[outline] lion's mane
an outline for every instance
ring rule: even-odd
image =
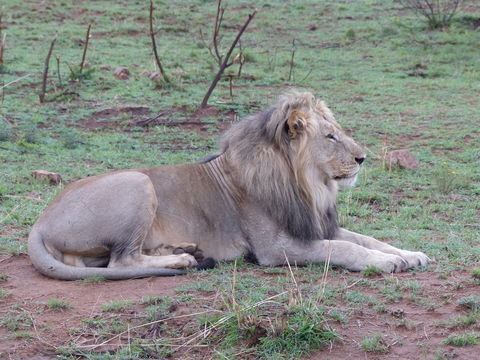
[[[223,136],[221,142],[221,151],[238,170],[238,182],[248,196],[256,200],[286,233],[298,239],[306,241],[317,239],[332,239],[338,227],[335,200],[336,202],[337,185],[322,171],[314,171],[310,144],[319,127],[313,116],[306,121],[303,135],[296,150],[291,146],[287,122],[293,111],[298,110],[311,114],[315,113],[334,118],[322,102],[316,102],[312,94],[292,92],[281,97],[276,104],[265,111],[249,117],[233,125]]]

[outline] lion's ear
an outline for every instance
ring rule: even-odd
[[[293,110],[290,114],[287,120],[287,131],[290,138],[293,139],[302,134],[305,130],[307,123],[308,115],[304,112],[300,110]]]

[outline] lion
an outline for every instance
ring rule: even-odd
[[[355,233],[340,227],[337,220],[336,197],[339,185],[354,186],[366,154],[342,129],[327,106],[308,92],[290,92],[281,96],[273,106],[234,124],[221,139],[219,153],[199,163],[124,170],[86,178],[72,183],[48,207],[33,226],[29,236],[29,253],[32,263],[43,274],[56,279],[73,280],[102,275],[105,279],[121,279],[182,274],[185,268],[211,265],[213,261],[227,261],[248,255],[262,266],[281,266],[287,261],[301,265],[328,261],[352,271],[361,271],[372,265],[388,273],[428,264],[430,260],[424,253],[402,250],[368,236]]]

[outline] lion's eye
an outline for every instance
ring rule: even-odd
[[[338,139],[332,134],[328,134],[326,137],[334,142],[336,142]]]

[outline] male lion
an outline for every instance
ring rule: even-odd
[[[313,94],[293,92],[282,96],[275,105],[234,125],[223,137],[220,154],[202,163],[127,170],[86,178],[69,185],[46,210],[34,226],[29,237],[29,254],[34,265],[43,274],[54,278],[71,280],[94,276],[102,276],[108,279],[118,279],[177,274],[183,271],[175,269],[196,266],[195,252],[217,260],[231,260],[250,253],[261,265],[274,266],[284,264],[285,260],[299,264],[324,262],[329,258],[331,264],[339,265],[353,271],[361,271],[371,264],[387,272],[398,272],[412,267],[426,265],[430,260],[424,253],[403,250],[339,227],[337,223],[336,198],[338,184],[353,185],[365,156],[362,150],[342,129],[324,103],[314,99]]]

